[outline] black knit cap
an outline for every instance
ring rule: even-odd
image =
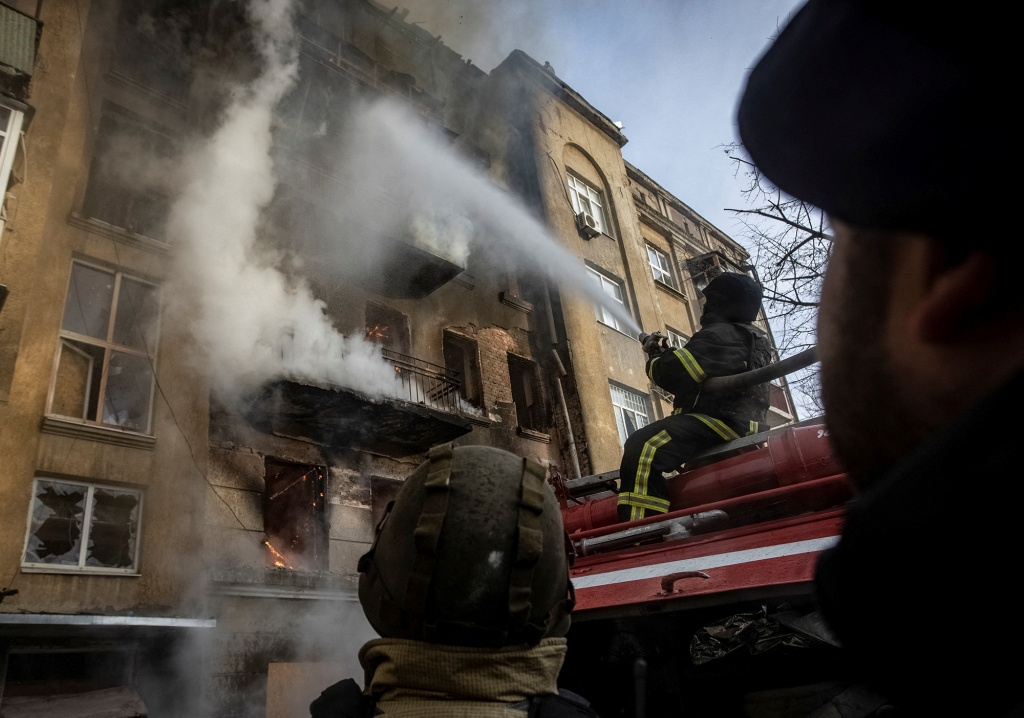
[[[998,167],[984,167],[982,162],[1005,149],[1011,155],[1016,153],[1008,138],[1010,93],[1009,66],[999,61],[1007,52],[1003,39],[1014,22],[985,5],[956,11],[933,3],[870,0],[809,0],[760,59],[750,76],[738,110],[739,132],[747,152],[766,177],[786,193],[813,204],[847,223],[871,228],[920,230],[981,245],[993,235],[976,229],[977,216],[1008,191],[1007,170],[1016,163],[1008,158]],[[984,92],[982,79],[1007,78],[1007,84]],[[967,238],[961,233],[970,219],[976,224]]]
[[[706,324],[710,321],[719,321],[749,323],[756,318],[761,306],[762,292],[757,282],[743,274],[727,272],[716,276],[703,290],[706,300],[701,324]]]

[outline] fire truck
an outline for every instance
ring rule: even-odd
[[[838,644],[816,610],[812,586],[817,557],[839,541],[845,503],[853,497],[851,487],[832,454],[824,422],[814,419],[722,444],[694,459],[668,480],[671,508],[668,513],[626,523],[617,522],[616,472],[571,479],[556,477],[553,483],[561,505],[577,603],[562,684],[588,698],[602,718],[678,716],[869,716],[884,708],[884,699],[847,680]]]

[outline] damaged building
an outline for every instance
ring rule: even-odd
[[[670,413],[672,399],[647,381],[641,347],[619,317],[570,288],[482,252],[456,258],[413,236],[388,237],[388,262],[360,272],[361,281],[337,285],[311,268],[312,284],[335,328],[374,342],[401,389],[383,400],[350,388],[279,376],[249,393],[242,408],[222,402],[194,361],[188,319],[168,299],[175,248],[165,229],[174,194],[133,174],[131,158],[171,162],[181,147],[209,130],[219,108],[207,68],[224,63],[245,5],[229,2],[6,0],[0,8],[0,250],[0,716],[15,718],[50,702],[56,715],[92,701],[114,715],[293,716],[294,685],[317,689],[358,670],[354,652],[371,633],[355,601],[356,560],[370,547],[375,522],[430,446],[449,441],[499,447],[539,461],[553,475],[592,474],[617,468],[627,434]],[[280,184],[265,214],[281,248],[315,256],[337,241],[332,201],[329,159],[350,103],[384,96],[406,107],[478,172],[542,218],[553,236],[585,265],[590,280],[645,331],[662,331],[678,346],[699,329],[700,289],[721,271],[750,271],[744,248],[623,158],[624,131],[544,65],[518,50],[487,74],[395,9],[367,0],[309,0],[297,4],[298,80],[276,109],[273,153]],[[772,426],[795,419],[787,386],[772,385]]]

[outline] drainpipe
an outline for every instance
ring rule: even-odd
[[[575,478],[581,478],[580,465],[569,413],[563,387],[563,378],[567,376],[567,372],[555,347],[558,343],[550,290],[546,280],[544,286],[546,312],[552,344],[552,355],[558,375],[556,379],[556,384],[560,405],[563,413],[566,429],[566,435]]]

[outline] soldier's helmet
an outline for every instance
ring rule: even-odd
[[[359,598],[370,624],[383,637],[420,640],[432,643],[480,647],[535,645],[543,638],[566,635],[573,603],[559,503],[544,479],[544,469],[536,463],[495,448],[442,446],[430,450],[427,460],[410,475],[377,528],[373,548],[359,560]]]

